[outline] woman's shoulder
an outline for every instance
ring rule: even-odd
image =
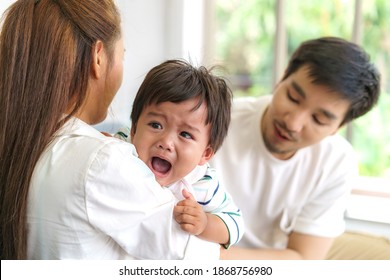
[[[77,119],[73,119],[68,122],[57,134],[53,140],[52,144],[48,147],[48,151],[54,155],[70,155],[86,162],[96,159],[101,160],[106,160],[112,158],[119,161],[122,158],[133,157],[137,157],[135,147],[131,144],[118,138],[107,136],[97,130],[93,127]]]

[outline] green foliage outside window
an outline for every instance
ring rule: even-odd
[[[274,37],[276,28],[275,9],[275,0],[217,0],[216,16],[217,20],[216,55],[230,73],[235,96],[244,95],[257,96],[272,93],[272,80]],[[363,22],[361,38],[361,43],[378,67],[382,76],[382,91],[379,103],[372,111],[352,123],[353,134],[352,143],[358,153],[360,161],[360,174],[366,176],[377,176],[390,178],[390,130],[387,126],[390,116],[390,1],[382,0],[363,1]],[[287,34],[287,48],[288,56],[295,50],[302,41],[323,36],[336,36],[348,39],[352,38],[355,0],[339,0],[321,1],[301,0],[299,1],[284,1],[285,22]]]

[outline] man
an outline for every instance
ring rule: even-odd
[[[236,99],[233,108],[231,126],[225,142],[210,164],[221,173],[221,180],[231,194],[242,211],[246,226],[246,232],[238,247],[222,251],[222,257],[228,259],[324,259],[334,239],[344,231],[344,223],[343,216],[351,186],[352,179],[357,175],[357,160],[350,144],[337,133],[340,128],[350,121],[367,113],[377,102],[380,90],[380,77],[375,66],[370,63],[368,55],[359,46],[339,38],[327,37],[305,42],[293,53],[283,77],[276,87],[272,96]]]

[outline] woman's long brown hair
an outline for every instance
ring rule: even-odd
[[[78,111],[86,96],[92,58],[92,48],[97,40],[101,40],[107,48],[110,59],[115,41],[120,37],[120,16],[112,0],[18,0],[4,13],[0,38],[0,183],[1,259],[27,259],[27,201],[30,182],[35,165],[45,149],[52,140],[56,132],[68,120],[63,118],[63,113],[71,111],[70,117]]]

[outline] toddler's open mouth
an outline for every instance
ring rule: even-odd
[[[153,157],[151,162],[153,170],[159,173],[164,174],[168,173],[170,170],[172,166],[168,161],[158,157]]]

